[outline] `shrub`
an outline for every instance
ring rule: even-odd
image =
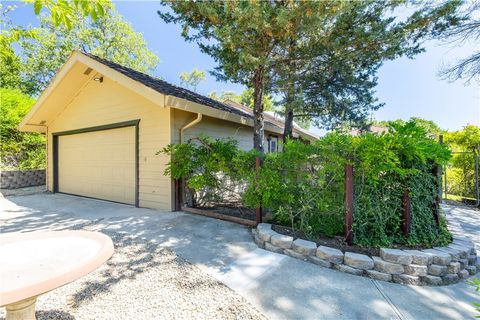
[[[34,103],[34,99],[16,89],[12,89],[0,88],[0,110],[1,158],[1,167],[4,169],[33,169],[45,167],[45,137],[41,134],[20,132],[16,129],[21,120],[26,114]]]
[[[349,147],[348,137],[336,134],[332,134],[312,144],[307,144],[297,141],[286,142],[283,153],[270,153],[265,155],[261,171],[258,176],[258,188],[250,188],[257,192],[256,197],[249,197],[250,193],[246,192],[245,203],[253,207],[260,204],[273,211],[273,217],[279,223],[286,224],[312,238],[322,234],[328,236],[338,235],[343,230],[344,194],[343,180],[345,162]]]
[[[360,245],[377,246],[389,246],[395,243],[406,245],[421,244],[427,246],[449,242],[449,237],[444,227],[437,229],[432,212],[435,202],[437,191],[436,179],[432,175],[433,166],[445,163],[450,158],[450,151],[444,146],[429,138],[426,131],[410,121],[404,124],[394,124],[388,132],[378,135],[368,134],[354,139],[355,171],[355,206],[353,230],[355,242]],[[402,201],[402,195],[405,190],[409,190],[411,201],[412,210],[411,233],[407,239],[401,233]]]
[[[276,223],[287,225],[313,239],[322,236],[343,235],[344,207],[344,165],[351,162],[354,167],[355,192],[353,233],[355,243],[364,246],[418,245],[423,246],[441,245],[450,241],[450,236],[443,221],[438,229],[432,214],[438,187],[436,179],[432,174],[433,167],[447,161],[450,155],[449,149],[428,138],[425,130],[411,122],[393,124],[388,132],[379,135],[369,134],[357,137],[331,133],[309,145],[299,141],[289,141],[284,145],[283,152],[262,155],[263,163],[260,170],[255,170],[255,156],[261,156],[253,151],[247,152],[239,150],[234,140],[214,140],[202,137],[181,145],[170,145],[162,151],[173,157],[165,173],[175,179],[183,178],[192,195],[205,188],[224,189],[224,181],[235,181],[243,186],[242,197],[245,205],[253,209],[260,205],[271,210]],[[402,196],[405,190],[410,192],[412,210],[411,233],[407,238],[402,233]]]

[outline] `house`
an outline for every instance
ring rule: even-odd
[[[46,184],[49,191],[102,199],[144,207],[165,210],[174,210],[175,194],[171,179],[163,174],[169,157],[155,154],[169,143],[179,143],[200,134],[216,138],[231,137],[237,139],[241,148],[250,150],[253,146],[253,120],[251,109],[231,103],[222,103],[147,75],[83,52],[75,51],[60,69],[19,126],[20,131],[44,133],[47,137],[47,165]],[[269,114],[265,120],[265,140],[270,141],[281,139],[283,128],[281,122]],[[316,136],[297,127],[294,131],[296,136],[306,140],[314,140]],[[278,147],[271,142],[270,149]]]

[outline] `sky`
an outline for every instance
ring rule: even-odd
[[[475,82],[467,84],[460,80],[452,83],[439,78],[438,73],[442,66],[454,63],[458,59],[469,56],[476,50],[480,50],[480,42],[469,42],[462,45],[454,44],[443,44],[433,40],[425,43],[426,52],[418,55],[413,59],[403,58],[386,62],[379,70],[376,97],[386,105],[371,116],[377,120],[409,119],[411,117],[419,117],[434,121],[444,130],[458,130],[468,124],[480,125],[480,84]],[[162,9],[158,1],[114,1],[116,10],[130,22],[135,30],[142,33],[150,49],[162,59],[154,74],[169,82],[179,85],[179,74],[184,71],[190,71],[194,68],[207,71],[207,80],[198,86],[197,92],[206,95],[211,92],[229,90],[239,93],[245,88],[239,84],[220,82],[208,73],[217,65],[212,58],[201,52],[196,44],[187,42],[180,36],[180,26],[165,23],[157,16],[157,10]],[[33,13],[32,5],[16,2],[17,8],[10,16],[14,25],[37,25],[37,18]],[[312,128],[312,132],[319,133],[318,129]],[[3,2],[8,5],[13,2]]]

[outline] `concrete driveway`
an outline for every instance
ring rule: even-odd
[[[420,287],[400,285],[363,278],[320,267],[285,256],[258,249],[252,240],[250,230],[245,227],[222,221],[185,213],[163,212],[96,200],[57,194],[36,194],[14,197],[0,198],[0,227],[2,233],[79,228],[86,226],[98,230],[111,230],[150,240],[172,249],[186,259],[238,292],[271,319],[465,319],[474,317],[475,311],[471,303],[480,301],[479,293],[465,282],[445,287]],[[471,210],[446,207],[447,215],[455,231],[470,237],[480,245],[480,212]]]

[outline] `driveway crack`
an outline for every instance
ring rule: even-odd
[[[408,319],[396,306],[385,291],[381,285],[377,280],[371,279],[372,282],[377,289],[391,307],[397,316],[399,320],[406,320]]]

